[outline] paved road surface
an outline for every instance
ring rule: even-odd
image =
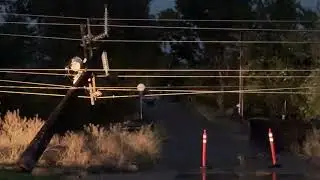
[[[162,125],[166,130],[166,132],[169,137],[168,141],[164,144],[163,157],[159,165],[154,171],[123,175],[119,174],[113,175],[108,174],[106,175],[90,176],[84,179],[92,180],[97,179],[133,180],[148,179],[163,179],[174,180],[179,172],[183,172],[198,171],[200,166],[201,138],[203,129],[206,128],[208,133],[208,158],[210,163],[215,169],[230,170],[236,173],[239,163],[236,156],[240,154],[250,155],[250,146],[244,132],[239,132],[239,126],[222,119],[216,119],[212,122],[210,122],[193,109],[181,103],[170,103],[161,99],[155,107],[144,107],[145,116],[152,119]],[[284,156],[284,169],[291,172],[298,173],[303,166],[303,162],[289,156]],[[206,179],[228,180],[234,179],[241,180],[239,179],[258,180],[271,179],[271,177],[254,177],[243,176],[238,179],[234,176],[216,174]],[[287,180],[306,180],[309,178],[304,178],[300,176],[284,176],[278,179]],[[259,170],[259,165],[253,160],[252,165],[254,170]],[[266,163],[264,160],[260,169],[267,167],[270,160],[268,159]],[[186,178],[192,180],[201,179],[199,177]]]
[[[236,132],[233,128],[222,126],[226,123],[219,123],[219,121],[223,121],[223,119],[217,119],[217,123],[210,122],[194,110],[193,110],[182,103],[172,103],[162,100],[160,100],[155,107],[145,107],[146,117],[151,118],[164,127],[169,139],[164,145],[163,154],[163,158],[161,163],[161,168],[184,170],[200,168],[201,158],[201,144],[202,132],[204,128],[207,129],[208,139],[208,158],[209,164],[216,168],[220,168],[229,169],[234,167],[239,164],[237,158],[237,154],[247,154],[249,150],[248,142],[245,134]]]

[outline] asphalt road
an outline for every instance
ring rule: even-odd
[[[181,103],[175,103],[159,100],[154,107],[146,106],[143,108],[145,117],[153,120],[165,128],[168,137],[168,141],[164,143],[163,148],[162,158],[158,166],[152,172],[143,172],[132,174],[103,174],[96,176],[90,176],[86,179],[117,179],[121,180],[150,179],[166,179],[170,180],[177,179],[176,176],[180,173],[191,172],[199,172],[201,161],[201,149],[202,133],[203,129],[207,129],[208,137],[208,162],[214,169],[232,171],[235,173],[244,171],[253,172],[257,170],[263,173],[267,166],[270,165],[270,159],[263,161],[253,160],[247,163],[252,167],[252,169],[246,165],[245,169],[237,169],[239,163],[237,156],[240,154],[247,156],[252,155],[252,149],[248,141],[247,132],[243,132],[239,131],[239,124],[233,123],[225,119],[216,119],[209,121],[193,108]],[[300,171],[304,166],[304,162],[292,156],[283,156],[281,162],[283,166],[278,172],[279,179],[286,180],[292,180],[299,179],[309,180],[309,178],[303,178],[299,175]],[[234,179],[228,175],[211,174],[208,179]],[[267,177],[249,176],[245,175],[238,179],[254,179],[256,180],[271,179],[271,177]],[[187,179],[201,179],[196,175],[194,178]],[[285,174],[292,174],[288,175],[281,176],[281,172]]]
[[[182,103],[176,102],[170,102],[163,100],[159,100],[154,107],[145,106],[144,110],[146,117],[152,119],[164,128],[168,137],[168,141],[164,143],[162,157],[159,168],[163,169],[178,170],[184,171],[199,168],[201,164],[201,151],[202,135],[203,129],[207,129],[208,142],[207,146],[208,164],[215,168],[231,169],[240,164],[237,158],[238,154],[248,154],[250,150],[246,134],[241,132],[223,122],[223,119],[217,119],[216,122],[209,122],[198,112]]]

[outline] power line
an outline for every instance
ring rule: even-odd
[[[110,69],[107,71],[112,72],[237,72],[241,71],[250,72],[308,72],[306,71],[312,72],[316,72],[320,71],[320,69],[241,69],[243,70],[235,69],[136,69],[132,68],[134,69]],[[0,68],[0,72],[4,72],[21,71],[21,72],[28,71],[66,71],[65,69],[61,68]],[[106,70],[102,69],[92,69],[88,68],[90,69],[80,69],[94,72],[103,72]]]
[[[108,25],[108,27],[131,28],[138,28],[157,29],[174,29],[201,30],[210,30],[229,31],[262,31],[281,32],[320,32],[320,30],[314,29],[280,29],[262,28],[235,28],[217,27],[195,27],[177,26],[156,26],[152,25],[148,26],[136,25],[114,25],[110,24],[112,25]],[[105,26],[103,25],[91,25],[94,26]]]
[[[17,34],[1,33],[0,32],[0,36],[18,37],[31,38],[45,39],[58,40],[76,41],[80,41],[82,39],[76,38],[61,37],[47,36],[33,35]]]
[[[16,13],[11,13],[3,12],[1,13],[0,14],[0,15],[4,15],[17,16],[32,17],[39,18],[48,18],[65,19],[81,20],[85,20],[88,18],[82,17],[70,16],[66,16],[50,15],[32,14]]]
[[[71,75],[64,73],[66,74],[58,73],[53,73],[37,72],[23,72],[19,71],[21,72],[17,71],[0,71],[0,73],[4,73],[17,74],[21,74],[36,75],[41,75],[56,76],[71,76]]]
[[[221,76],[217,75],[117,75],[117,77],[122,78],[239,78],[239,76],[229,76],[225,75]],[[311,78],[320,77],[320,76],[310,76],[304,75],[306,76],[290,75],[279,76],[271,75],[259,75],[261,76],[256,75],[252,75],[250,76],[242,76],[240,77],[247,78],[262,78],[260,79],[269,78]],[[103,77],[107,77],[104,75],[98,75],[96,76],[100,78]]]
[[[154,89],[151,87],[150,87],[146,89],[150,92],[231,92],[229,91],[224,91],[218,90],[220,91],[204,90],[200,90],[180,89]],[[59,87],[39,86],[1,86],[0,84],[0,88],[17,89],[37,89],[54,90],[69,89],[72,87]],[[266,91],[285,90],[289,90],[306,89],[315,88],[318,86],[310,86],[306,87],[300,87],[292,88],[294,87],[278,88],[274,88],[268,89],[270,88],[260,89],[256,89],[250,90],[252,89],[248,89],[245,91]],[[96,89],[103,91],[139,91],[135,88],[137,87],[128,88],[124,87],[96,87]],[[87,89],[85,90],[91,89],[88,87],[73,87],[71,88],[80,89]]]
[[[257,28],[236,28],[216,27],[197,27],[177,26],[161,26],[151,25],[147,26],[137,25],[125,25],[109,24],[108,27],[125,28],[134,28],[155,29],[174,29],[195,30],[208,30],[229,31],[255,31],[284,32],[320,32],[320,30],[314,29],[287,29]],[[81,24],[73,23],[57,23],[35,22],[27,22],[7,21],[2,21],[0,24],[10,24],[31,25],[40,25],[61,26],[78,26]],[[104,25],[96,24],[90,24],[90,26],[95,27],[104,27]]]
[[[189,95],[193,95],[210,94],[217,94],[220,92],[189,92],[185,93],[170,93],[152,94],[148,94],[144,96],[148,97],[152,97],[169,96],[176,96]],[[268,91],[266,92],[243,92],[241,93],[250,94],[290,94],[301,95],[305,95],[320,94],[320,93],[316,93],[300,92],[291,92],[293,91],[279,92]],[[125,95],[117,96],[113,95],[115,96],[108,96],[96,97],[99,99],[105,99],[122,98],[132,98],[139,97],[139,95]],[[222,92],[225,93],[239,93],[238,90],[237,91],[229,92]],[[220,93],[222,93],[221,91]]]
[[[96,40],[96,42],[100,42],[127,43],[201,43],[224,44],[319,44],[320,42],[320,41],[231,41],[211,40],[139,40],[119,39],[109,39],[105,40]],[[18,34],[0,33],[0,36],[20,37],[29,38],[37,38],[42,39],[59,40],[78,41],[82,40],[78,38],[60,37],[48,36],[32,35]]]
[[[239,90],[235,90],[233,91],[202,91],[186,92],[170,93],[150,94],[149,94],[144,95],[148,97],[161,96],[168,96],[189,95],[193,95],[208,94],[229,93],[239,93],[240,91]],[[320,93],[315,93],[299,92],[285,91],[287,92],[271,91],[267,91],[266,93],[266,90],[278,90],[293,89],[291,88],[276,88],[272,89],[261,89],[243,90],[241,91],[242,93],[253,94],[298,94],[302,95],[315,94],[320,94]],[[45,93],[31,92],[11,91],[2,91],[1,89],[0,93],[16,94],[27,95],[49,96],[58,97],[62,97],[66,95],[59,94]],[[98,99],[107,99],[124,98],[128,98],[139,97],[139,95],[112,95],[110,96],[106,96],[98,97]],[[90,98],[87,96],[77,96],[80,98]],[[302,89],[303,87],[299,88]]]
[[[47,22],[29,22],[13,21],[1,21],[0,24],[10,24],[25,25],[40,25],[55,26],[80,26],[80,23],[63,23]],[[103,26],[102,24],[101,26]]]
[[[116,77],[123,78],[239,78],[239,76],[231,75],[183,75],[123,75],[119,74],[121,75],[116,75]],[[291,78],[311,78],[320,77],[320,76],[306,75],[249,75],[245,76],[241,76],[244,78]],[[0,73],[8,73],[17,74],[36,75],[40,75],[59,76],[72,76],[71,74],[61,73],[48,73],[36,72],[16,71],[0,71]],[[106,77],[106,75],[98,75],[95,77],[101,78]]]
[[[73,86],[61,85],[55,84],[41,83],[25,81],[6,80],[1,79],[0,82],[11,83],[21,84],[32,85],[37,85],[37,87],[41,86],[48,87],[53,87],[66,88],[70,88]],[[202,88],[219,87],[239,87],[237,86],[169,86],[171,87],[165,86],[149,86],[146,88],[151,89],[160,89],[177,88]],[[113,86],[109,87],[104,86],[103,88],[107,88],[122,89],[120,88],[129,89],[135,89],[138,87],[134,86],[125,86],[117,87]],[[259,86],[253,86],[256,87],[261,87]],[[21,85],[20,87],[22,87]],[[250,87],[252,87],[251,85]],[[100,88],[99,86],[98,88]]]
[[[0,93],[13,94],[29,95],[46,96],[59,97],[63,97],[66,96],[62,94],[42,93],[31,92],[11,91],[2,91],[1,89]],[[190,95],[210,94],[217,94],[218,92],[212,93],[214,92],[192,92],[188,93],[164,93],[154,94],[150,94],[144,95],[148,97],[163,96],[171,96]],[[320,93],[315,93],[299,92],[295,92],[288,91],[284,92],[246,92],[249,94],[294,94],[303,95],[320,94]],[[139,97],[139,95],[110,95],[112,96],[108,96],[96,97],[99,99],[107,99],[126,98],[130,98]],[[78,96],[78,98],[83,98],[88,99],[91,97],[85,96]],[[238,93],[236,92],[230,92],[233,93]]]
[[[156,21],[177,22],[223,22],[248,23],[317,23],[317,21],[309,20],[267,20],[247,19],[186,19],[166,18],[159,19],[155,18],[108,18],[108,20],[119,21]],[[106,20],[103,18],[90,18],[86,17],[68,16],[60,16],[37,14],[32,14],[12,13],[6,13],[2,12],[4,13],[0,13],[0,15],[4,15],[23,16],[39,18],[49,18],[64,19],[85,20],[89,19],[94,20]]]
[[[123,78],[239,78],[239,76],[231,75],[221,75],[223,76],[217,75],[116,75],[116,77]],[[257,79],[257,78],[261,79],[270,78],[311,78],[320,77],[320,76],[304,75],[256,75],[248,75],[246,76],[241,76],[244,78],[253,78]],[[59,76],[73,76],[69,74],[55,73],[47,73],[29,72],[9,71],[0,71],[1,74],[1,72],[17,74],[36,75],[40,75]],[[107,76],[105,75],[98,75],[95,77],[99,78],[103,78]]]
[[[11,83],[23,84],[34,85],[44,86],[59,87],[67,87],[71,88],[71,86],[59,85],[56,84],[42,83],[33,82],[23,81],[7,80],[0,79],[0,82]]]
[[[47,89],[67,89],[73,87],[71,86],[54,84],[42,83],[31,82],[25,81],[4,80],[0,80],[0,82],[11,83],[21,84],[32,85],[38,85],[36,86],[17,86],[17,88],[25,88],[25,87],[33,89],[34,88]],[[176,90],[176,88],[181,88],[185,89],[192,88],[218,88],[225,87],[223,88],[229,87],[227,88],[240,87],[237,85],[238,86],[234,85],[214,86],[206,86],[202,85],[196,86],[198,85],[194,85],[190,86],[147,86],[147,89],[171,89]],[[115,89],[115,90],[122,89],[135,89],[138,87],[134,86],[123,86],[117,87],[113,86],[107,87],[109,86],[105,86],[101,87],[96,87],[96,88]],[[252,86],[250,85],[246,87],[262,87],[264,86],[254,85]],[[10,88],[10,86],[1,86],[5,88],[7,87]],[[16,88],[12,86],[11,86],[11,88]]]
[[[45,93],[31,92],[15,91],[6,91],[0,90],[0,93],[13,94],[29,95],[45,96],[61,97],[65,96],[63,94],[59,94]]]

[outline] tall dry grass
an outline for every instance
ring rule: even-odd
[[[148,126],[144,126],[138,132],[129,132],[125,130],[118,124],[107,128],[90,124],[84,127],[83,131],[79,132],[67,132],[64,136],[55,135],[40,160],[39,163],[43,165],[72,166],[82,167],[99,166],[106,166],[119,167],[134,163],[151,163],[158,159],[160,154],[160,146],[161,140],[159,134]],[[0,163],[15,163],[22,152],[27,146],[44,123],[42,120],[37,117],[31,118],[20,117],[19,111],[9,112],[0,120]]]
[[[318,129],[314,129],[308,133],[307,134],[306,138],[303,144],[301,149],[303,154],[309,157],[320,157],[320,130]]]

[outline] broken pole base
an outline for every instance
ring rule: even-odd
[[[38,161],[47,147],[51,140],[55,132],[54,130],[57,125],[59,119],[58,118],[62,110],[65,106],[69,99],[74,96],[76,91],[78,90],[77,87],[79,87],[86,83],[89,76],[89,73],[85,72],[78,80],[74,85],[74,86],[69,89],[67,93],[54,110],[50,115],[48,119],[42,127],[38,132],[34,138],[30,143],[26,149],[21,155],[17,163],[18,166],[22,171],[27,172],[32,172]]]

